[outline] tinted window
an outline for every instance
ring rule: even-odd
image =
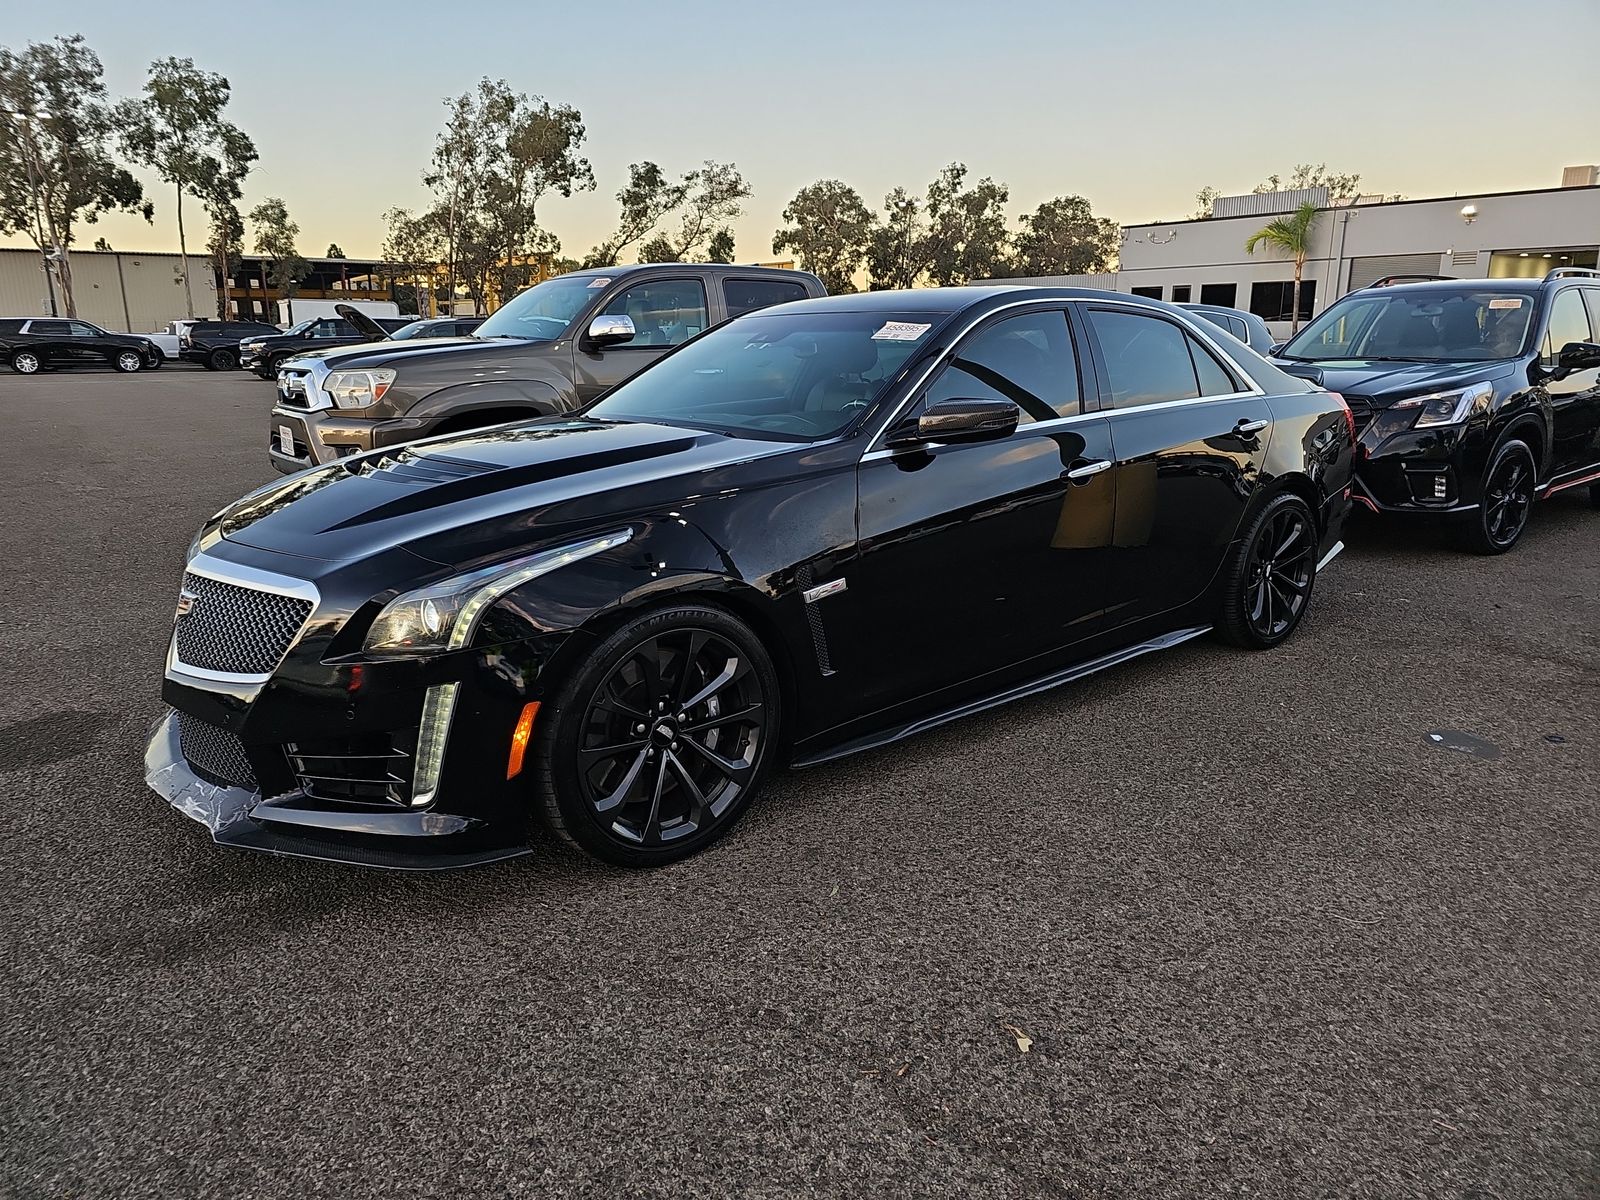
[[[806,290],[802,284],[784,281],[762,280],[724,279],[723,284],[724,298],[730,318],[757,309],[806,298]]]
[[[1172,289],[1172,296],[1171,298],[1174,303],[1189,302],[1191,298],[1191,285],[1174,285]]]
[[[1162,298],[1162,288],[1159,286],[1138,286],[1130,289],[1132,294],[1138,296],[1158,300]]]
[[[1237,292],[1237,286],[1232,283],[1201,284],[1200,297],[1200,303],[1222,307],[1235,307]]]
[[[674,280],[655,280],[628,288],[614,297],[604,310],[605,315],[627,315],[633,320],[635,337],[620,347],[659,347],[679,344],[703,331],[707,325],[705,291],[699,280],[678,279]]]
[[[82,322],[70,322],[72,337],[89,338],[100,336],[101,331],[94,327]]]
[[[976,333],[958,347],[957,353],[929,389],[928,403],[957,398],[1009,400],[1022,409],[1022,421],[1047,420],[1080,412],[1081,404],[1077,364],[1064,312],[1058,310],[1029,313],[1004,319]]]
[[[1189,347],[1198,379],[1199,389],[1202,396],[1228,395],[1241,389],[1232,376],[1209,350],[1194,338],[1189,338]]]
[[[21,319],[0,319],[0,334],[16,334],[20,332],[22,323]]]
[[[807,441],[830,436],[844,429],[876,402],[913,353],[926,343],[946,314],[870,312],[805,312],[753,314],[723,325],[613,389],[588,415],[604,419],[649,420],[738,433],[761,438]]]
[[[1176,325],[1158,318],[1119,311],[1091,309],[1088,314],[1102,353],[1112,393],[1113,408],[1126,408],[1197,397],[1201,394],[1189,347],[1192,340]]]
[[[1557,293],[1553,305],[1544,343],[1543,360],[1545,365],[1553,367],[1562,347],[1573,342],[1588,342],[1593,340],[1585,307],[1579,289],[1569,288]]]
[[[1589,288],[1583,290],[1588,304],[1591,328],[1595,333],[1600,338],[1600,289]]]
[[[1294,285],[1292,280],[1255,283],[1251,288],[1250,311],[1264,320],[1285,321],[1292,319]],[[1314,306],[1316,281],[1312,279],[1306,279],[1301,282],[1299,309],[1299,320],[1307,320],[1311,317]]]
[[[64,336],[69,334],[71,327],[69,322],[61,320],[33,320],[29,326],[29,333],[50,336]]]

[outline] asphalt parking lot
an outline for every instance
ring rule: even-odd
[[[247,375],[170,371],[0,377],[0,787],[5,949],[0,1026],[0,1197],[340,1196],[1578,1197],[1600,1195],[1600,521],[1581,495],[1544,504],[1515,554],[1470,560],[1433,537],[1364,522],[1320,583],[1311,619],[1280,652],[1252,656],[1203,641],[879,752],[781,778],[725,844],[651,875],[607,870],[548,852],[462,874],[393,875],[225,851],[143,786],[140,766],[185,545],[203,517],[271,476],[264,448],[271,387]],[[1480,754],[1442,748],[1426,734],[1445,728],[1483,740]]]

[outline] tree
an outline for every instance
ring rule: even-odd
[[[389,229],[382,248],[383,257],[394,273],[411,278],[417,293],[419,315],[426,316],[433,310],[421,301],[423,292],[432,293],[439,268],[446,253],[446,235],[444,222],[436,209],[417,216],[405,209],[393,208],[385,213],[383,218]]]
[[[153,219],[153,206],[144,199],[141,184],[109,155],[116,120],[103,83],[101,62],[81,36],[30,44],[19,53],[0,47],[0,234],[26,234],[52,264],[68,316],[77,316],[70,257],[77,221],[94,224],[104,212],[129,211]]]
[[[1329,172],[1325,163],[1317,164],[1297,164],[1287,183],[1277,174],[1271,175],[1252,189],[1253,194],[1320,187],[1327,187],[1330,203],[1353,199],[1359,194],[1358,188],[1361,178],[1359,174],[1338,174]]]
[[[734,247],[734,237],[731,229],[724,227],[714,232],[708,242],[705,254],[705,261],[712,263],[730,263],[733,257]]]
[[[875,226],[869,239],[867,255],[871,290],[914,288],[927,269],[928,230],[919,202],[902,187],[896,187],[886,195],[884,204],[885,218]]]
[[[217,315],[220,320],[226,320],[230,315],[229,279],[237,274],[242,261],[241,250],[245,232],[243,220],[237,208],[230,199],[216,197],[208,207],[211,218],[211,232],[207,247],[214,272],[221,283],[217,295]]]
[[[1114,269],[1121,231],[1115,222],[1094,216],[1089,201],[1081,196],[1061,196],[1043,203],[1032,213],[1019,218],[1020,229],[1014,240],[1012,271],[1017,276],[1045,276],[1095,273]]]
[[[182,201],[186,193],[214,204],[225,196],[230,204],[241,195],[241,184],[258,154],[250,137],[222,116],[231,95],[230,84],[222,75],[197,69],[190,58],[169,57],[152,62],[141,99],[124,100],[116,109],[123,150],[134,163],[153,169],[163,181],[174,187],[183,277],[188,316],[194,317],[193,291],[189,271]]]
[[[586,268],[615,267],[622,251],[648,235],[666,215],[679,207],[688,195],[687,182],[670,182],[655,162],[646,161],[629,165],[629,183],[615,195],[621,207],[618,228],[613,235],[593,248],[582,264]]]
[[[773,253],[795,252],[800,268],[818,276],[831,293],[855,292],[854,276],[866,262],[876,221],[857,191],[838,180],[822,180],[802,188],[782,211],[782,219],[789,224],[775,232],[772,244]]]
[[[1277,218],[1247,238],[1244,247],[1247,253],[1254,254],[1258,246],[1264,246],[1281,255],[1292,258],[1294,265],[1291,318],[1291,336],[1298,330],[1301,285],[1304,263],[1311,250],[1314,230],[1320,214],[1317,205],[1308,202],[1303,204],[1292,214]]]
[[[952,286],[1005,274],[1009,247],[1004,206],[1009,197],[1008,188],[986,177],[968,189],[963,189],[967,168],[961,163],[951,163],[928,188],[926,212],[929,224],[928,275],[937,286]]]
[[[332,259],[342,259],[346,257],[345,253],[337,243],[330,243],[326,253],[325,257]]]
[[[665,234],[659,234],[642,244],[638,253],[638,262],[642,264],[653,263],[667,263],[680,261],[680,257],[677,253],[671,240]]]
[[[686,174],[681,183],[684,195],[679,208],[679,225],[675,234],[660,234],[660,241],[672,249],[672,257],[661,261],[690,261],[719,231],[724,229],[742,213],[743,201],[754,194],[735,165],[706,160],[702,167]]]
[[[268,197],[251,210],[248,217],[255,230],[254,250],[267,259],[267,282],[285,298],[293,296],[295,282],[309,270],[309,264],[298,252],[295,243],[300,228],[290,218],[282,198]]]
[[[1206,219],[1212,217],[1215,203],[1222,193],[1214,187],[1208,185],[1200,189],[1196,194],[1196,201],[1197,207],[1191,219]]]

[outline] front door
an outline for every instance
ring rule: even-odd
[[[1272,429],[1272,415],[1265,398],[1176,320],[1129,306],[1087,306],[1085,310],[1112,415],[1110,419],[1116,469],[1116,517],[1113,541],[1119,552],[1118,600],[1126,617],[1148,617],[1199,597],[1211,581],[1239,527],[1260,475]]]
[[[598,311],[583,319],[573,347],[575,383],[579,401],[585,405],[656,360],[670,349],[709,327],[707,299],[702,281],[692,278],[652,279],[632,285],[612,295]],[[626,315],[632,320],[636,334],[630,342],[599,348],[588,345],[585,335],[588,323],[599,315]]]
[[[1113,519],[1109,421],[1082,411],[1079,359],[1063,309],[1053,307],[998,318],[967,336],[910,411],[953,398],[1007,399],[1020,405],[1023,421],[1014,433],[1000,440],[868,453],[859,469],[859,555],[846,572],[851,620],[843,623],[850,641],[834,659],[865,714],[910,697],[924,697],[930,711],[950,706],[932,693],[1090,637],[1104,627],[1104,585]]]

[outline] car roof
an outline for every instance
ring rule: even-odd
[[[665,271],[693,270],[698,273],[752,275],[794,280],[817,279],[811,273],[783,267],[774,267],[751,264],[689,263],[668,263],[629,264],[603,268],[591,268],[568,272],[550,278],[566,278],[599,277],[612,278],[639,273],[658,273]]]
[[[992,284],[984,285],[876,291],[826,296],[791,302],[783,306],[785,313],[800,310],[819,311],[916,312],[947,314],[1004,302],[1066,300],[1110,301],[1150,308],[1157,311],[1172,311],[1176,306],[1148,298],[1096,289],[1039,286],[1022,284]]]
[[[1465,290],[1476,290],[1487,289],[1531,293],[1539,292],[1548,280],[1542,278],[1466,278],[1446,280],[1433,280],[1387,285],[1379,289],[1369,285],[1357,292],[1374,291],[1404,293],[1453,293]]]

